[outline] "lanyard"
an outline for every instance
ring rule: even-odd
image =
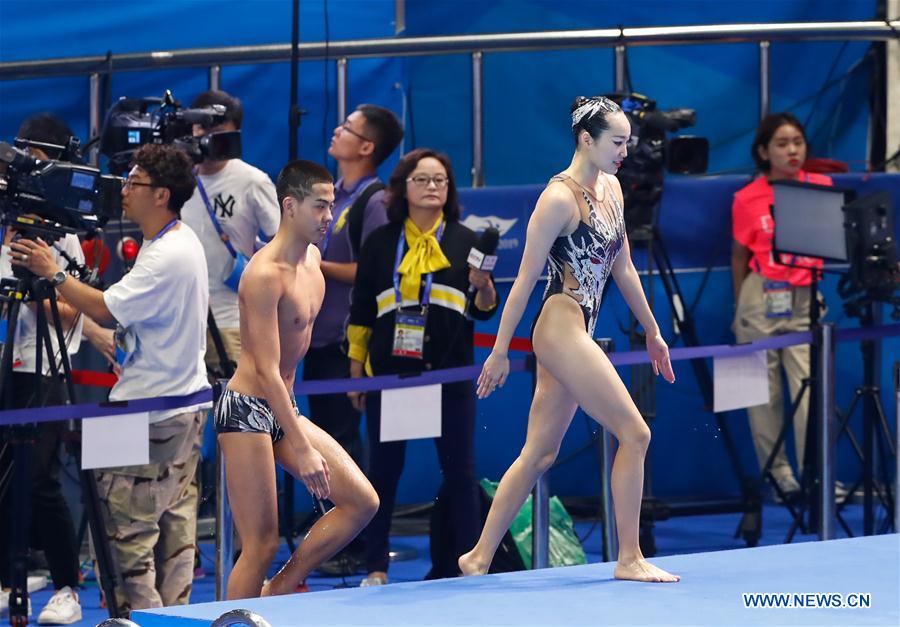
[[[151,240],[151,243],[159,239],[169,230],[177,224],[178,220],[177,218],[174,218],[161,229]]]
[[[343,213],[351,208],[356,200],[369,185],[377,180],[377,175],[372,175],[359,181],[356,187],[352,193],[335,214],[332,221],[329,225],[325,235],[320,245],[321,254],[324,259],[328,249],[331,237],[335,233],[334,229],[338,224]]]
[[[197,187],[212,222],[221,240],[232,257],[237,259],[237,252],[231,244],[228,236],[224,231],[221,225],[216,217],[199,174],[195,175]]]
[[[404,249],[405,237],[405,225],[401,224],[401,229],[400,236],[398,240],[395,264],[393,274],[393,281],[397,310],[402,309],[402,295],[400,289],[400,282],[399,267],[402,261]],[[422,308],[427,307],[430,301],[430,296],[433,279],[433,274],[429,272],[426,276],[426,282],[421,303]],[[440,243],[446,222],[442,222],[436,233],[436,239]]]

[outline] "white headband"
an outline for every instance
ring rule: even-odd
[[[606,98],[600,99],[590,99],[575,110],[572,114],[572,126],[573,128],[586,117],[590,118],[597,114],[599,111],[614,112],[618,109],[618,105]]]

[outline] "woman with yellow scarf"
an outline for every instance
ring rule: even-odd
[[[473,320],[489,319],[497,310],[497,293],[489,273],[470,268],[466,258],[479,239],[474,232],[459,223],[460,210],[452,167],[447,155],[428,149],[416,149],[403,157],[390,177],[387,193],[387,213],[390,223],[374,231],[361,248],[352,296],[348,333],[352,377],[419,372],[473,364]],[[441,437],[435,439],[449,506],[455,555],[459,556],[473,546],[480,532],[480,498],[474,471],[475,394],[472,381],[442,385],[441,414]],[[349,393],[356,408],[367,411],[367,427],[370,456],[368,475],[380,498],[380,509],[365,532],[367,575],[362,585],[387,584],[389,533],[397,486],[404,465],[405,441],[380,442],[380,393]],[[451,573],[432,570],[431,577],[457,575],[455,567]],[[470,286],[476,291],[469,301]]]

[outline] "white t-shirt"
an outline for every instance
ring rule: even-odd
[[[125,360],[122,366],[122,374],[108,397],[110,401],[185,395],[209,388],[205,363],[208,293],[206,261],[197,237],[189,227],[181,222],[156,239],[143,243],[131,271],[103,293],[105,304],[122,329],[117,332],[117,337],[124,335]],[[158,422],[174,415],[212,406],[207,403],[188,407],[151,412],[150,423]]]
[[[37,317],[35,311],[24,302],[19,310],[13,349],[13,371],[34,374],[36,367],[35,359],[36,355]],[[56,250],[62,250],[79,263],[84,263],[84,255],[78,237],[73,234],[68,234],[52,246],[55,260],[64,269],[68,263]],[[65,332],[67,351],[70,356],[77,352],[81,344],[83,323],[81,315],[78,315],[74,326]],[[9,278],[14,277],[10,258],[11,250],[6,246],[2,246],[2,254],[0,254],[0,277]],[[49,330],[54,353],[60,372],[62,368],[55,328],[50,323]],[[47,359],[46,348],[42,348],[42,370],[44,375],[49,375],[51,371]],[[4,318],[0,323],[4,336],[6,331],[6,321]],[[49,314],[46,321],[51,322]]]
[[[239,159],[232,159],[216,174],[199,176],[215,215],[234,248],[248,257],[253,255],[257,236],[260,232],[269,240],[279,228],[280,216],[275,187],[267,174]],[[218,327],[226,329],[239,329],[238,294],[222,283],[230,274],[234,265],[232,257],[217,233],[199,191],[195,191],[182,210],[182,219],[197,233],[207,259],[210,305]]]

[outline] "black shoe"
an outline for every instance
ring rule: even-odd
[[[365,572],[365,565],[364,560],[345,549],[329,560],[321,564],[316,570],[324,576],[341,577],[350,576]]]
[[[772,497],[774,502],[778,504],[793,504],[800,500],[801,490],[792,490],[783,492],[783,497],[776,491],[773,488]]]
[[[777,503],[793,503],[797,501],[801,494],[801,486],[792,474],[782,474],[774,477],[778,487],[777,491],[773,485],[773,500]]]

